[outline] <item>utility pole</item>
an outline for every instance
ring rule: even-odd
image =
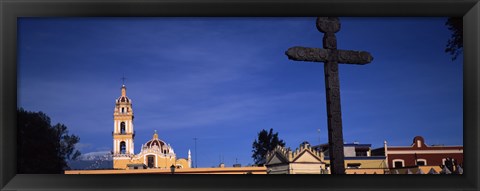
[[[195,143],[195,168],[199,167],[198,166],[197,159],[197,138],[195,138],[197,137],[193,138]]]

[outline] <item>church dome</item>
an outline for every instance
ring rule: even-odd
[[[174,153],[172,148],[168,144],[163,141],[159,139],[158,140],[158,135],[156,131],[155,132],[152,139],[147,142],[142,146],[142,150],[157,150],[164,154]]]
[[[130,101],[130,99],[126,96],[122,96],[118,98],[117,101],[118,102],[125,103],[129,103]]]
[[[151,147],[156,146],[160,147],[160,148],[165,146],[167,144],[163,141],[158,139],[154,139],[150,140],[144,144],[147,147]]]

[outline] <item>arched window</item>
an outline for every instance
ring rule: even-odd
[[[120,125],[120,132],[121,134],[125,134],[126,132],[125,122],[121,122]]]
[[[123,106],[121,109],[121,113],[124,113],[125,112],[125,108]]]
[[[404,167],[405,165],[405,163],[403,159],[394,159],[393,161],[392,159],[393,167],[393,168],[397,168]]]
[[[120,152],[121,154],[125,154],[126,152],[126,145],[124,141],[121,141],[120,144]]]
[[[442,165],[445,165],[447,158],[443,158],[442,161]]]
[[[427,164],[427,160],[425,159],[417,159],[416,161],[416,165],[419,166],[426,166]]]

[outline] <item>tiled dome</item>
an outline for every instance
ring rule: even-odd
[[[163,141],[159,139],[158,140],[158,135],[156,131],[155,132],[152,139],[147,142],[142,146],[142,150],[146,150],[155,148],[156,146],[163,154],[167,154],[172,153],[173,155],[173,149],[168,144]]]

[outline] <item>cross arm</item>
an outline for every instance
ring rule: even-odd
[[[299,61],[325,62],[331,60],[335,60],[339,63],[352,64],[358,64],[362,65],[370,63],[373,59],[373,56],[368,52],[364,51],[342,50],[335,50],[316,48],[311,48],[296,46],[288,49],[285,53],[289,59]]]
[[[373,59],[373,56],[368,52],[364,51],[344,50],[338,50],[338,62],[340,63],[353,64],[357,64],[362,65],[370,63]]]
[[[315,48],[311,48],[296,46],[288,49],[285,53],[288,57],[290,60],[301,61],[323,62],[326,62],[328,59],[329,52],[327,49]]]

